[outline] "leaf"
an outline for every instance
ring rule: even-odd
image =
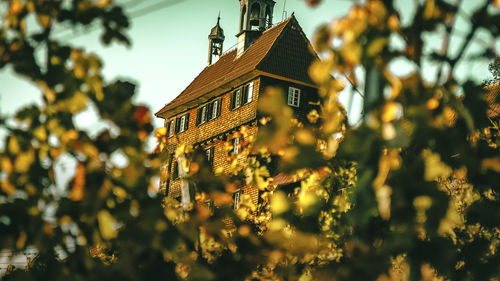
[[[82,165],[84,164],[78,163],[76,169],[76,171],[73,182],[73,186],[70,195],[70,199],[74,201],[79,201],[83,199],[84,195],[84,191],[85,181],[86,171],[85,166]]]
[[[100,231],[101,234],[104,239],[109,240],[117,237],[118,233],[117,228],[116,229],[117,222],[115,218],[106,210],[100,210],[97,215],[98,223]]]

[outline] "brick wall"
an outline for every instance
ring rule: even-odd
[[[222,97],[221,110],[221,114],[215,119],[207,122],[198,126],[196,124],[197,111],[199,107],[192,108],[169,119],[165,123],[186,113],[189,113],[189,125],[187,131],[177,134],[167,140],[166,149],[167,153],[171,154],[175,152],[176,147],[180,144],[195,144],[200,145],[204,150],[214,146],[213,170],[221,168],[225,171],[229,170],[230,162],[228,159],[225,142],[231,141],[233,130],[238,129],[241,125],[246,124],[258,118],[257,108],[259,95],[262,94],[267,86],[281,87],[286,95],[289,86],[301,89],[301,99],[299,108],[292,107],[297,117],[305,121],[307,115],[315,106],[310,104],[318,100],[318,89],[280,80],[264,77],[254,79],[253,98],[252,102],[246,104],[235,110],[230,110],[231,94],[237,87],[215,98]],[[180,187],[180,180],[176,180],[168,179],[168,196],[175,198],[181,196]],[[249,194],[254,204],[257,204],[258,200],[259,191],[256,187],[248,186],[242,186],[243,194]],[[256,136],[258,129],[257,124],[253,123],[249,127],[248,136]],[[161,175],[172,175],[173,169],[173,165],[169,168],[167,163],[163,170],[169,172]],[[243,157],[239,157],[237,161],[241,163],[247,160]],[[162,181],[165,185],[161,188],[166,188],[167,179],[163,178]]]

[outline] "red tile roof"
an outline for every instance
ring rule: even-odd
[[[218,88],[255,70],[259,70],[281,76],[312,84],[307,72],[309,64],[317,57],[307,39],[303,34],[293,14],[290,18],[265,31],[239,58],[236,55],[237,50],[233,50],[221,56],[217,62],[206,67],[191,83],[184,91],[154,115],[161,117],[167,112],[189,102],[193,101]],[[300,31],[298,32],[285,32],[285,30]],[[303,38],[296,37],[301,35]]]

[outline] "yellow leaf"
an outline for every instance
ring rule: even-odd
[[[355,65],[359,64],[361,57],[362,53],[362,49],[361,45],[355,42],[346,45],[342,48],[341,52],[343,57],[346,62],[347,63],[351,65]]]
[[[436,109],[439,105],[439,100],[436,98],[432,98],[427,101],[426,106],[428,110],[432,110]]]
[[[35,137],[36,138],[41,141],[45,141],[47,138],[47,134],[45,128],[42,126],[40,126],[33,130],[33,134]]]
[[[106,210],[100,210],[97,216],[99,228],[101,233],[102,237],[107,240],[117,237],[118,232],[116,228],[116,223],[117,225],[116,219]]]
[[[20,173],[24,173],[28,172],[31,165],[34,161],[35,157],[33,149],[29,151],[24,153],[19,154],[14,163],[14,168],[16,172]]]
[[[309,130],[301,129],[295,133],[295,138],[298,143],[305,145],[312,145],[315,143],[316,139],[312,133]]]
[[[78,163],[76,169],[73,186],[70,195],[70,199],[74,201],[79,201],[83,199],[84,195],[84,190],[85,180],[86,170],[84,166],[80,163]]]
[[[27,237],[26,233],[24,231],[22,232],[21,232],[19,236],[17,242],[16,240],[16,245],[17,249],[23,249],[26,243]]]
[[[482,164],[482,168],[485,169],[490,169],[496,172],[500,172],[500,160],[497,158],[486,158],[488,159],[483,159]]]
[[[16,190],[16,188],[6,179],[1,182],[1,190],[7,194],[8,195],[12,195]]]
[[[8,147],[9,152],[12,154],[18,154],[20,150],[20,147],[17,138],[13,137],[12,136],[9,140]]]
[[[366,52],[367,55],[372,57],[378,55],[388,43],[388,39],[384,37],[380,37],[371,41],[368,46]]]
[[[379,213],[381,218],[387,220],[390,218],[391,214],[391,198],[392,190],[389,186],[385,185],[375,190]]]
[[[272,195],[273,196],[271,200],[271,210],[275,216],[283,213],[287,211],[290,207],[289,201],[285,193],[280,191],[279,191]]]
[[[452,169],[445,164],[440,160],[440,155],[435,153],[428,149],[426,149],[422,152],[422,156],[425,162],[425,172],[424,177],[426,181],[433,181],[439,178],[446,178],[452,174]]]
[[[333,60],[333,55],[327,59],[322,61],[318,60],[313,62],[310,67],[309,70],[309,75],[314,82],[318,84],[322,84],[328,82],[332,77],[330,73],[334,65]]]
[[[12,172],[12,164],[11,160],[7,157],[3,157],[1,163],[1,170],[9,174]]]
[[[78,131],[72,129],[67,131],[62,135],[61,140],[64,144],[66,144],[70,142],[78,139],[79,135]]]
[[[401,113],[401,106],[399,103],[393,102],[389,102],[385,104],[385,105],[382,112],[381,117],[382,122],[390,122],[396,119]]]

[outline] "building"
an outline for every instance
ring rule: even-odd
[[[239,153],[239,144],[244,141],[232,135],[243,125],[248,126],[250,135],[256,135],[258,131],[258,113],[257,106],[259,98],[268,86],[280,87],[286,95],[285,99],[298,117],[304,117],[314,106],[312,101],[317,101],[318,90],[308,75],[308,69],[317,56],[294,15],[280,23],[273,25],[272,13],[275,4],[274,0],[240,0],[240,18],[237,48],[223,53],[224,32],[220,25],[220,17],[208,36],[209,42],[208,64],[184,91],[154,115],[164,119],[168,138],[165,148],[172,156],[179,144],[190,144],[205,151],[209,162],[214,169],[227,167],[231,164],[227,160],[228,153],[224,144],[230,140],[233,144],[233,153]],[[178,163],[174,160],[164,166],[169,176],[161,181],[161,188],[166,191],[168,196],[176,198],[181,196],[181,182],[178,178]],[[255,203],[258,199],[258,190],[254,187],[241,187],[241,192],[249,194]],[[279,177],[285,183],[287,178]]]

